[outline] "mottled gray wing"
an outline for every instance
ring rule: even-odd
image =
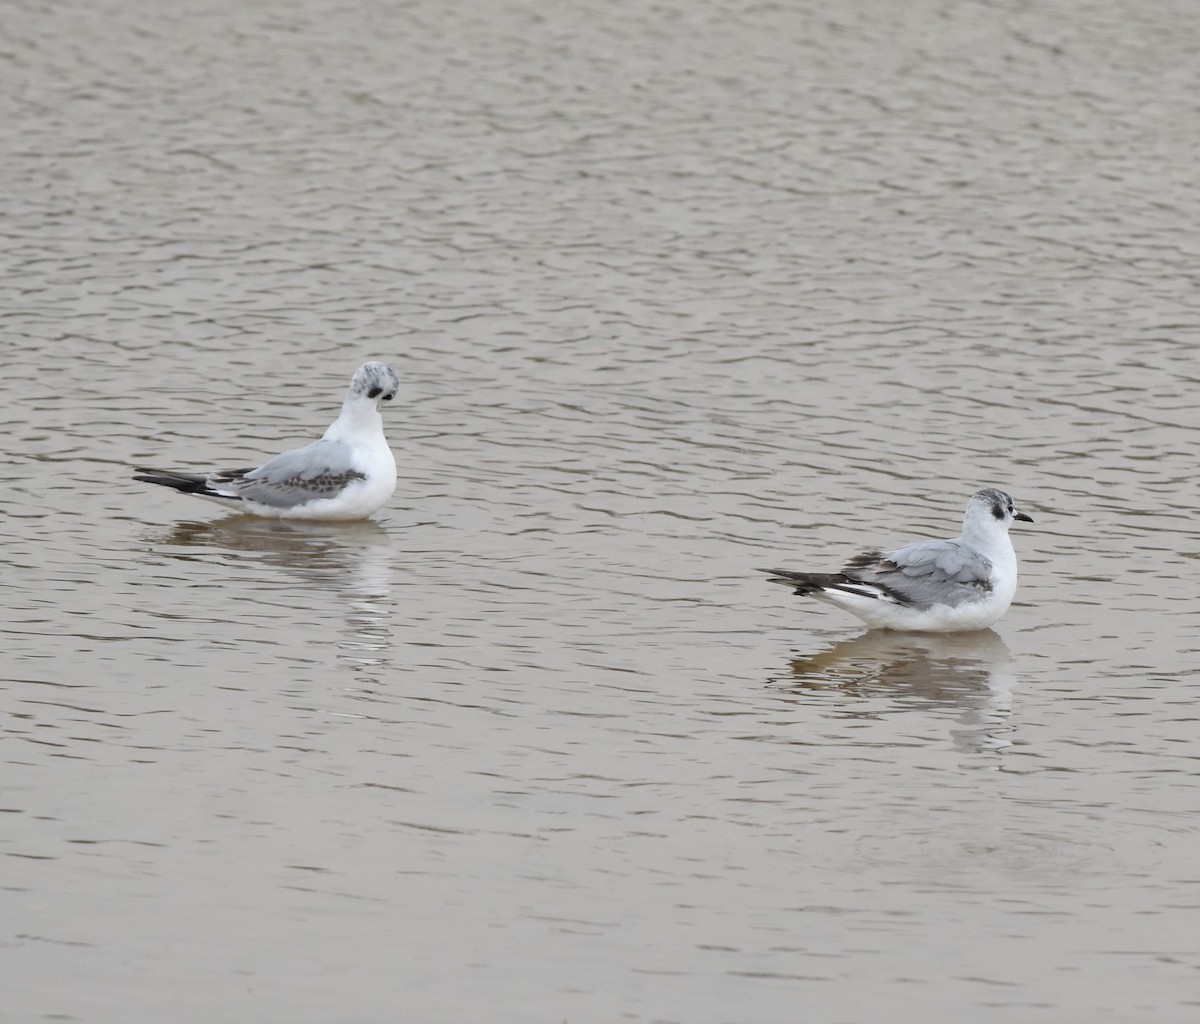
[[[955,604],[982,598],[990,592],[991,562],[986,557],[957,540],[918,543],[885,554],[873,553],[856,557],[845,566],[844,573],[853,579],[881,586],[905,604],[924,609],[937,604]]]
[[[365,475],[353,467],[351,448],[341,442],[321,440],[302,448],[284,452],[254,470],[211,474],[209,478],[210,487],[229,492],[243,499],[278,508],[294,507],[318,499],[334,497],[353,481],[365,479]]]

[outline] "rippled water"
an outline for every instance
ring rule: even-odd
[[[150,6],[107,0],[9,7],[0,108],[4,493],[0,963],[1,1021],[549,1021],[1186,1020],[1196,1007],[1198,504],[1199,195],[1196,172],[1199,27],[1183,2],[695,4],[266,2]],[[1001,484],[1038,520],[1013,528],[1023,576],[1016,603],[994,632],[942,638],[863,634],[854,619],[765,584],[758,565],[833,567],[860,547],[955,532],[968,494]],[[133,464],[244,465],[323,431],[356,364],[386,358],[405,382],[386,424],[401,467],[397,496],[373,523],[320,526],[248,521],[128,479]]]

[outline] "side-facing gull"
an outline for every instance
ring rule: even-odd
[[[205,498],[242,512],[265,517],[322,520],[351,520],[369,517],[391,497],[396,485],[396,462],[383,433],[379,402],[393,400],[400,383],[396,372],[383,362],[365,362],[354,374],[340,413],[318,442],[279,454],[257,468],[195,473],[139,468],[133,479],[160,485]]]
[[[814,573],[775,569],[765,570],[773,582],[794,588],[796,595],[813,596],[851,612],[873,628],[942,632],[976,630],[990,626],[1006,612],[1015,594],[1018,576],[1016,555],[1007,531],[1015,519],[1033,523],[1032,517],[1014,509],[1012,496],[1002,490],[987,487],[973,495],[967,505],[961,534],[957,539],[915,543],[890,552],[868,552],[852,558],[839,573]]]

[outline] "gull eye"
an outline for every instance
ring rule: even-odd
[[[382,393],[382,389],[378,387],[373,387],[367,394],[367,398],[373,399],[377,397]]]
[[[394,393],[387,393],[382,396],[383,401],[390,401],[394,398]]]

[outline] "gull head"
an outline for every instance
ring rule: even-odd
[[[399,386],[398,376],[392,368],[383,362],[373,361],[365,363],[356,370],[350,385],[350,396],[355,397],[362,397],[375,402],[377,407],[380,401],[390,401],[394,398]]]
[[[975,493],[969,501],[964,517],[964,534],[971,532],[992,533],[998,530],[1006,532],[1014,520],[1018,520],[1033,523],[1032,517],[1014,508],[1013,498],[1006,492],[997,488],[985,488]]]

